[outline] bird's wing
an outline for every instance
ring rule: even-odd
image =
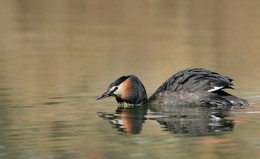
[[[214,72],[200,68],[196,68],[194,69],[187,69],[179,72],[175,74],[166,81],[159,87],[155,93],[155,94],[159,93],[163,91],[169,91],[173,92],[180,91],[194,92],[199,91],[204,91],[213,92],[226,88],[232,88],[232,81],[234,80],[226,76],[223,76],[215,72]]]

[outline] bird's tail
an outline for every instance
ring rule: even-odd
[[[232,103],[233,106],[248,106],[249,104],[247,101],[247,100],[237,97],[228,93],[224,91],[218,91],[218,94],[222,96],[221,97],[225,99],[231,103]]]

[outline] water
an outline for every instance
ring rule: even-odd
[[[51,2],[42,0],[10,0],[6,1],[1,0],[0,11],[0,78],[0,157],[5,159],[30,158],[94,159],[125,158],[177,158],[198,158],[205,159],[228,158],[259,158],[260,140],[259,114],[260,110],[260,72],[259,68],[260,58],[260,18],[259,1],[210,1],[206,0],[194,1],[185,0],[145,1],[124,1],[113,0],[108,2],[103,0],[96,1],[86,0],[69,1],[55,0]],[[118,108],[114,99],[110,98],[99,101],[94,100],[104,92],[110,83],[122,75],[134,74],[142,79],[149,96],[170,76],[180,70],[193,67],[203,67],[234,78],[236,90],[230,90],[231,93],[247,99],[250,104],[248,108],[227,110],[202,107],[159,107]]]

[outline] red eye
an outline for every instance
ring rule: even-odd
[[[118,90],[118,87],[116,87],[115,86],[114,91]]]

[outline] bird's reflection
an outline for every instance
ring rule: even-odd
[[[119,132],[121,132],[126,135],[133,134],[140,134],[145,120],[155,120],[161,125],[163,125],[163,131],[169,131],[175,134],[179,134],[185,136],[209,136],[220,135],[224,132],[233,130],[234,124],[231,119],[226,119],[229,111],[225,109],[214,108],[194,106],[168,106],[151,105],[147,106],[126,108],[118,107],[113,114],[105,113],[104,112],[100,113],[100,117],[108,121],[112,124],[114,128],[117,128]]]
[[[140,134],[142,129],[143,124],[146,119],[144,116],[146,115],[147,111],[147,107],[126,107],[128,108],[122,107],[118,107],[115,112],[114,114],[110,114],[102,112],[99,116],[106,120],[107,120],[112,124],[114,128],[117,128],[119,132],[124,132],[122,133],[126,135],[133,134]]]
[[[233,131],[234,123],[229,119],[225,119],[228,115],[229,111],[227,109],[221,108],[199,106],[193,107],[195,106],[160,106],[156,105],[150,107],[150,114],[154,114],[158,115],[158,113],[163,116],[159,118],[155,118],[164,128],[164,130],[169,131],[175,134],[180,134],[184,136],[209,136],[220,135],[224,133],[222,132],[229,131]],[[153,115],[151,115],[151,120]]]

